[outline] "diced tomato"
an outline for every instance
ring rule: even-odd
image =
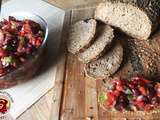
[[[119,91],[124,91],[124,81],[122,80],[115,80],[114,83],[116,83],[116,89]]]
[[[0,42],[1,44],[4,40],[4,34],[2,30],[0,30]]]
[[[142,79],[144,83],[148,84],[152,82],[146,79]]]
[[[20,60],[24,65],[26,63],[26,59],[22,57],[21,56]]]
[[[143,96],[144,95],[147,96],[147,92],[146,88],[145,88],[141,86],[140,85],[139,90]]]
[[[27,33],[32,33],[32,30],[30,25],[26,23],[26,24],[23,25],[22,30],[26,32]]]
[[[26,49],[26,53],[29,54],[31,53],[31,48],[27,47]]]
[[[119,84],[117,84],[116,87],[117,90],[120,91],[124,91],[124,86]]]
[[[128,85],[132,90],[135,86],[133,84],[130,84]]]
[[[116,90],[113,92],[116,97],[117,97],[122,93],[118,90]]]
[[[153,105],[147,104],[149,105],[145,105],[144,110],[144,111],[148,111],[147,112],[153,109],[154,108]]]
[[[19,34],[21,35],[19,36],[25,36],[25,34],[26,34],[24,30],[21,30]]]
[[[17,62],[14,62],[13,65],[13,67],[17,68]]]
[[[22,45],[21,47],[20,45],[17,49],[18,54],[19,53],[22,53],[23,51]]]
[[[38,47],[42,44],[40,39],[36,39],[36,40],[35,44],[36,48],[40,48]]]
[[[0,49],[0,57],[2,57],[2,58],[6,56],[6,52],[1,48]]]
[[[108,100],[107,101],[107,106],[112,106],[116,101],[116,97],[113,92],[108,92],[107,95]]]
[[[8,25],[9,21],[5,19],[3,19],[3,23],[6,25]]]
[[[33,46],[34,45],[35,47],[36,43],[36,40],[34,38],[31,42]]]
[[[4,69],[2,67],[0,70],[0,74],[1,76],[4,72]]]
[[[158,97],[160,97],[160,89],[158,89],[157,94]]]
[[[160,83],[158,83],[155,88],[157,92],[157,96],[160,97]]]
[[[145,104],[143,101],[135,101],[134,104],[135,105],[139,107],[140,108],[144,108]]]

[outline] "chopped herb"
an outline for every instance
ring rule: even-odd
[[[129,94],[127,96],[129,101],[131,101],[133,99],[133,95]]]
[[[15,49],[11,46],[7,46],[6,50],[7,49],[11,51],[13,51]]]
[[[3,58],[3,62],[7,64],[12,64],[13,62],[13,60],[11,56],[7,56],[9,57],[5,57]]]
[[[105,92],[102,92],[99,96],[99,102],[102,104],[104,104],[107,99],[107,96]]]

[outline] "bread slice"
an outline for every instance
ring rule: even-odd
[[[89,46],[89,45],[94,39],[93,40],[96,31],[96,27],[97,23],[96,20],[92,19],[84,21],[79,21],[72,25],[70,30],[69,37],[68,42],[67,40],[67,45],[68,51],[74,54],[78,53],[79,52],[85,48]]]
[[[117,71],[121,64],[123,59],[123,50],[122,46],[118,41],[113,48],[109,51],[102,57],[95,61],[88,63],[85,68],[86,74],[91,77],[98,79],[103,79],[109,77],[115,73]]]
[[[95,42],[87,49],[83,52],[79,54],[79,60],[83,62],[83,63],[87,63],[92,61],[98,58],[102,55],[103,55],[104,51],[110,47],[112,40],[114,36],[113,30],[110,26],[106,25],[103,24],[103,25],[98,26],[97,35],[96,39],[95,37]]]
[[[103,3],[100,3],[97,7],[95,13],[95,18],[104,22],[108,24],[118,28],[125,33],[133,38],[142,39],[146,40],[154,30],[156,30],[160,22],[160,1],[158,0],[108,0]]]

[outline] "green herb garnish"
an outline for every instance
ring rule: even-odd
[[[14,62],[11,56],[7,56],[9,57],[4,57],[3,60],[4,63],[12,64]]]
[[[100,93],[99,98],[99,102],[102,104],[104,104],[107,99],[107,96],[105,92],[101,92],[103,93]]]
[[[129,101],[131,101],[133,99],[133,95],[129,94],[127,96]]]

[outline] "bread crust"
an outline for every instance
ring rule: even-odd
[[[122,112],[118,111],[113,111],[104,109],[101,105],[101,108],[99,108],[105,110],[104,115],[105,113],[105,118],[102,120],[126,120],[124,119],[131,120],[159,120],[160,112],[157,110],[158,111],[154,110],[153,111],[146,113],[148,112],[138,111],[135,112],[127,111]]]
[[[151,21],[152,27],[152,31],[156,30],[159,24],[160,24],[160,19],[159,21],[160,17],[160,0],[107,0],[109,1],[116,2],[120,2],[118,1],[125,3],[134,5],[134,6],[139,8],[146,13],[149,18]]]

